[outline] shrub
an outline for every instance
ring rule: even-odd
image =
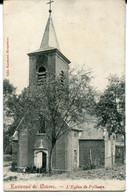
[[[35,167],[37,166],[33,166],[31,170],[33,172],[31,173],[36,173],[37,168]]]
[[[83,167],[83,170],[87,170],[94,169],[96,168],[96,164],[94,163],[90,163],[92,164],[88,164]]]
[[[25,173],[31,173],[31,169],[28,165],[25,171],[27,172]]]
[[[17,163],[13,162],[12,161],[11,167],[11,171],[17,171]]]

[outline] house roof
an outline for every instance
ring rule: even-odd
[[[85,117],[83,122],[82,119],[80,123],[80,121],[73,122],[75,121],[71,121],[68,123],[66,124],[72,129],[81,130],[85,130],[86,124],[91,123],[96,125],[97,123],[97,119],[93,116],[91,116],[87,114],[85,114]],[[68,119],[69,121],[70,116]]]

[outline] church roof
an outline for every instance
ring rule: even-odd
[[[49,10],[49,14],[50,12],[49,16],[45,29],[42,40],[40,47],[40,48],[32,52],[28,53],[28,56],[32,56],[37,54],[37,55],[41,53],[56,52],[69,64],[72,62],[61,53],[57,37],[54,26],[53,21],[51,15],[51,10]]]
[[[52,53],[57,52],[57,54],[58,54],[69,64],[72,62],[60,52],[57,48],[49,47],[44,49],[41,48],[32,52],[31,52],[26,55],[30,56],[35,55],[42,53],[49,53],[47,52],[51,53],[52,51]]]
[[[45,28],[45,29],[42,40],[40,47],[40,49],[57,48],[59,51],[60,49],[57,37],[54,26],[53,21],[50,13],[47,23],[47,24]]]

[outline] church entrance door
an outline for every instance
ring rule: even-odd
[[[42,166],[42,152],[38,152],[36,156],[36,164],[35,164],[37,168],[41,168]]]
[[[38,150],[40,149],[34,151],[34,164],[36,167],[37,168],[43,171],[40,172],[43,172],[44,170],[44,172],[48,170],[48,152],[45,150]]]

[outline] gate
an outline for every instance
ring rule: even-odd
[[[104,141],[105,140],[89,140],[81,139],[83,140],[79,140],[79,167],[81,167],[85,169],[90,169],[94,168],[92,169],[99,167],[103,167],[104,163],[105,152]]]
[[[119,164],[124,164],[124,146],[116,146],[116,155],[115,156],[116,164],[121,165]]]

